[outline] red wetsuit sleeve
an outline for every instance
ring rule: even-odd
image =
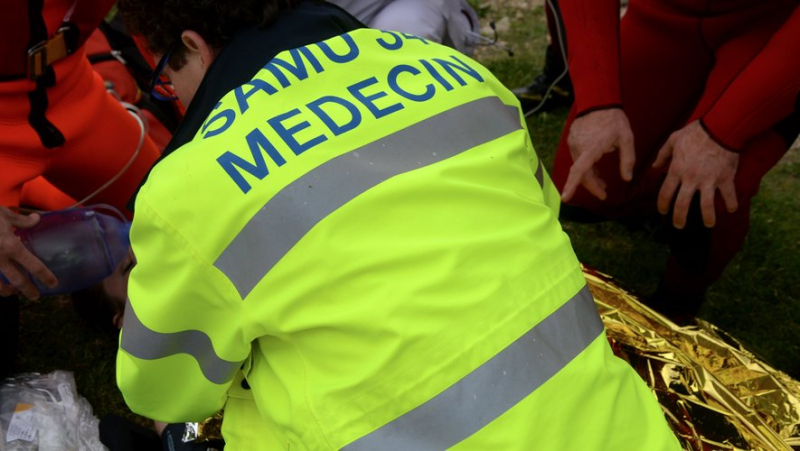
[[[26,71],[27,58],[26,54],[30,40],[27,2],[14,0],[3,5],[3,14],[0,14],[0,80],[4,76],[6,77],[24,75]]]
[[[74,6],[73,12],[66,17],[67,21],[76,25],[80,32],[79,41],[79,45],[82,45],[99,25],[104,18],[108,13],[116,0],[76,0]]]
[[[567,38],[569,71],[575,91],[576,106],[579,115],[593,110],[616,106],[621,106],[619,32],[620,9],[619,0],[564,0],[559,3],[565,25]]]
[[[797,8],[756,57],[732,82],[701,120],[706,131],[721,145],[733,151],[741,151],[748,140],[771,128],[793,111],[800,88],[800,62],[797,58],[797,52],[800,47],[800,8]]]
[[[7,1],[3,6],[3,13],[0,17],[0,81],[4,77],[15,77],[24,76],[27,71],[27,51],[31,45],[30,28],[31,20],[29,16],[29,2],[21,0]],[[63,0],[45,1],[42,13],[45,17],[45,23],[50,24],[47,31],[48,37],[52,37],[64,19],[76,25],[79,31],[78,45],[82,45],[99,25],[116,0],[77,0],[71,4]]]

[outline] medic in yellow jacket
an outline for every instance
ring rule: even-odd
[[[254,12],[215,11],[217,29],[229,23],[242,29],[222,31],[233,38],[220,42],[204,24],[209,12],[187,0],[180,19],[158,15],[159,31],[148,27],[149,0],[122,1],[134,31],[143,33],[154,49],[186,64],[166,69],[189,110],[169,155],[157,164],[138,194],[131,238],[138,264],[131,274],[117,366],[118,383],[131,410],[165,423],[200,420],[224,407],[226,449],[359,450],[589,450],[679,450],[653,395],[627,364],[613,356],[570,243],[557,221],[558,194],[534,153],[517,101],[485,68],[454,50],[402,33],[364,29],[342,10],[325,3],[300,2],[261,30],[246,21]],[[160,32],[183,39],[177,45],[158,38]]]

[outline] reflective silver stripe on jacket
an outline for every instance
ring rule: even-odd
[[[300,177],[275,195],[245,226],[213,264],[230,279],[243,299],[256,285],[301,238],[328,215],[366,191],[391,177],[441,161],[521,129],[518,109],[503,104],[498,97],[487,97],[458,106],[326,162]]]
[[[128,301],[125,308],[124,321],[120,348],[132,356],[144,360],[155,360],[178,354],[187,354],[191,356],[197,361],[204,376],[211,382],[221,384],[231,381],[242,362],[233,362],[222,359],[216,354],[209,336],[200,330],[190,330],[172,333],[161,333],[150,329],[141,322]]]
[[[543,163],[541,159],[537,157],[537,168],[535,172],[535,177],[538,182],[540,187],[544,188],[544,172]]]
[[[599,336],[603,327],[588,288],[584,287],[581,291],[559,309],[488,361],[432,399],[363,437],[344,447],[342,451],[379,450],[383,451],[402,450],[427,451],[446,450],[474,434],[524,399],[561,370]]]

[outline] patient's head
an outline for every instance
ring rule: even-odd
[[[73,305],[80,316],[91,325],[102,330],[116,330],[121,329],[127,295],[128,277],[136,262],[135,257],[129,248],[127,256],[118,264],[113,273],[97,284],[72,294]]]

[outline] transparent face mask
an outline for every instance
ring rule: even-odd
[[[106,205],[97,205],[86,207],[41,213],[41,219],[36,226],[26,229],[19,229],[15,232],[29,251],[42,261],[53,273],[59,281],[55,288],[49,288],[33,276],[29,276],[42,295],[65,294],[86,288],[97,283],[112,274],[122,260],[126,258],[130,244],[129,235],[130,224],[118,210]],[[6,278],[0,274],[0,278],[7,284]]]

